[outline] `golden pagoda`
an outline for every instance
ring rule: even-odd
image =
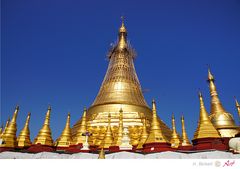
[[[72,141],[72,137],[70,125],[70,113],[68,113],[68,114],[65,127],[63,131],[62,132],[61,136],[56,140],[55,145],[57,147],[69,147],[71,145]]]
[[[3,132],[3,124],[0,128],[0,139]]]
[[[118,131],[114,139],[114,141],[112,145],[115,146],[120,146],[122,142],[123,132],[123,112],[122,107],[119,112],[119,124]]]
[[[123,122],[124,120],[123,128],[129,128],[129,135],[131,140],[131,144],[137,145],[141,136],[142,135],[138,134],[143,125],[142,118],[146,119],[147,126],[147,130],[149,130],[152,117],[152,112],[145,100],[143,95],[141,86],[139,81],[137,75],[134,65],[134,61],[136,54],[134,50],[131,46],[127,39],[127,30],[125,26],[123,19],[121,26],[118,32],[118,41],[111,48],[108,54],[109,64],[104,79],[102,83],[99,91],[94,101],[87,111],[87,123],[89,131],[93,134],[89,139],[92,145],[100,145],[101,142],[102,141],[106,131],[106,126],[108,126],[108,114],[112,115],[111,116],[111,126],[114,137],[118,133],[117,129],[119,125],[119,111],[122,107],[123,113]],[[159,118],[159,122],[163,133],[166,137],[169,141],[171,137],[171,131],[169,127]],[[80,120],[73,126],[72,131],[73,137],[75,137],[79,128],[80,128],[81,120]]]
[[[4,128],[1,134],[0,135],[0,140],[4,134],[5,133],[10,121],[10,119],[9,117]],[[3,129],[3,126],[2,127]]]
[[[218,96],[218,95],[215,84],[214,83],[215,80],[211,72],[210,73],[210,69],[208,69],[208,79],[211,97],[211,111],[210,116],[209,116],[211,121],[215,127],[219,132],[222,138],[223,137],[234,137],[240,130],[239,126],[236,126],[232,115],[225,110]]]
[[[98,159],[105,159],[105,153],[103,148],[102,147],[100,153],[99,151],[99,155]]]
[[[0,145],[0,147],[15,148],[17,145],[17,137],[16,139],[17,126],[16,122],[19,109],[19,107],[18,105],[15,109],[13,116],[10,123],[8,125],[4,132],[2,136],[2,139],[4,143]]]
[[[204,104],[203,98],[201,92],[199,92],[200,108],[199,119],[198,123],[198,127],[196,131],[195,132],[194,136],[194,140],[204,138],[220,138],[220,134],[219,133],[211,122],[205,107]]]
[[[139,149],[143,148],[143,146],[145,143],[148,137],[148,134],[146,124],[146,119],[143,119],[143,126],[141,136],[139,142],[137,146],[137,149]]]
[[[154,143],[166,143],[170,142],[168,140],[163,133],[163,131],[161,127],[160,123],[158,119],[156,108],[156,104],[154,99],[152,102],[152,120],[151,124],[150,131],[149,135],[145,143],[145,144]]]
[[[108,119],[108,123],[107,130],[105,134],[104,138],[101,143],[101,148],[108,148],[112,145],[113,141],[113,136],[111,126],[111,116],[109,112]]]
[[[34,144],[40,144],[46,146],[53,146],[53,140],[51,135],[50,122],[50,118],[51,108],[49,105],[46,115],[44,123],[37,136],[34,141]]]
[[[86,139],[85,133],[87,132],[87,120],[86,118],[87,110],[85,107],[84,110],[80,123],[78,130],[75,136],[74,138],[73,136],[73,140],[72,145],[75,145],[84,143]]]
[[[175,123],[175,119],[173,114],[172,116],[172,136],[170,141],[172,149],[173,148],[178,148],[180,144],[180,139],[177,133]]]
[[[30,136],[29,123],[31,114],[29,112],[24,126],[24,127],[21,131],[17,139],[18,145],[18,147],[27,147],[31,146],[32,142],[31,144]]]
[[[187,133],[185,127],[184,117],[183,114],[181,118],[182,130],[182,137],[181,146],[191,146],[191,144],[188,138]]]
[[[235,99],[236,107],[238,112],[238,116],[240,120],[240,106],[236,98]]]

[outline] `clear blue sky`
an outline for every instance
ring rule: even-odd
[[[199,102],[197,92],[199,88],[202,90],[207,110],[210,110],[210,98],[207,81],[207,64],[211,65],[212,72],[215,76],[217,88],[222,102],[225,108],[234,115],[237,121],[237,113],[234,103],[234,95],[240,100],[240,0],[199,0],[195,1],[189,0],[167,0],[129,1],[125,0],[117,1],[91,0],[87,1],[81,0],[2,0],[1,11],[1,122],[5,122],[12,114],[17,103],[21,106],[17,121],[18,125],[18,133],[22,128],[28,112],[32,113],[30,127],[32,140],[36,136],[43,123],[48,104],[52,104],[51,125],[54,140],[59,136],[65,124],[67,112],[71,112],[71,122],[72,126],[81,116],[84,106],[89,107],[96,96],[105,74],[108,63],[106,56],[111,43],[116,41],[121,15],[125,15],[129,41],[136,50],[138,55],[135,61],[135,66],[143,89],[150,89],[144,95],[150,107],[152,98],[156,99],[159,116],[171,127],[171,114],[175,113],[178,132],[181,132],[180,117],[183,112],[185,117],[187,132],[191,139],[196,128],[199,114]]]

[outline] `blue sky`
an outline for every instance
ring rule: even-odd
[[[91,0],[87,1],[71,0],[25,0],[21,1],[15,0],[2,0],[1,9],[1,123],[5,123],[6,119],[11,116],[17,103],[21,106],[17,120],[18,132],[22,129],[28,112],[32,113],[30,127],[32,140],[36,136],[43,123],[48,104],[52,104],[51,125],[54,140],[58,137],[64,127],[68,111],[71,111],[71,122],[72,126],[81,116],[84,106],[89,107],[96,96],[105,74],[108,63],[106,56],[111,43],[117,40],[118,29],[121,23],[120,16],[125,15],[125,22],[128,32],[128,38],[138,55],[135,64],[136,70],[143,89],[150,89],[144,95],[150,107],[152,98],[156,98],[159,117],[163,119],[165,123],[171,126],[171,114],[175,114],[178,132],[181,132],[180,116],[184,113],[187,132],[191,140],[197,125],[199,111],[198,88],[202,91],[208,112],[210,108],[210,98],[207,81],[207,64],[209,64],[215,77],[220,98],[225,108],[237,119],[237,113],[234,103],[234,95],[240,100],[240,66],[240,1],[234,0],[227,1],[223,0],[186,0],[182,1],[176,0],[160,1],[162,0],[135,1]]]

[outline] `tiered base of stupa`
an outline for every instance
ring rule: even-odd
[[[228,141],[227,143],[226,139],[220,138],[202,138],[194,140],[193,141],[193,150],[197,151],[202,150],[217,150],[224,151],[228,150]]]
[[[15,149],[14,148],[6,147],[0,147],[0,152],[10,151],[14,151]]]
[[[53,146],[50,146],[38,144],[34,144],[30,146],[26,151],[30,153],[34,153],[45,152],[55,152],[56,150],[57,149]]]
[[[146,143],[148,144],[144,144],[143,147],[142,152],[146,153],[159,152],[168,151],[172,151],[173,149],[171,148],[171,144],[169,143]]]

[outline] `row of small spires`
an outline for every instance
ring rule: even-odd
[[[44,123],[42,127],[34,141],[34,144],[40,144],[42,145],[66,147],[72,144],[84,143],[86,137],[82,134],[87,132],[86,113],[86,109],[85,107],[80,126],[78,133],[74,139],[72,139],[70,124],[70,113],[68,113],[66,124],[64,129],[61,135],[54,144],[51,136],[50,121],[50,116],[51,108],[49,105],[46,115]],[[31,113],[28,114],[24,127],[19,134],[18,138],[16,138],[16,133],[17,129],[16,122],[17,115],[19,110],[19,106],[17,106],[13,116],[11,122],[8,120],[3,131],[3,127],[0,128],[0,139],[2,139],[3,143],[0,147],[28,147],[32,145],[30,138],[29,123]],[[149,134],[147,131],[146,125],[146,121],[147,120],[143,119],[143,127],[140,139],[137,148],[142,148],[143,145],[147,143],[163,143],[168,141],[163,134],[157,114],[155,101],[153,99],[152,106],[152,111],[153,115]],[[201,92],[199,92],[200,108],[200,114],[198,123],[198,127],[194,135],[194,139],[213,137],[216,138],[222,137],[214,126],[211,121],[204,105],[203,98]],[[174,149],[180,146],[187,146],[191,145],[186,132],[184,121],[184,116],[181,117],[182,129],[182,137],[181,140],[176,130],[175,121],[174,115],[172,115],[172,136],[170,142],[171,145]],[[112,145],[113,141],[112,133],[110,125],[110,114],[108,120],[108,125],[102,147],[106,148]],[[119,146],[121,142],[123,126],[122,115],[123,110],[120,108],[119,125],[118,134],[115,143]],[[238,113],[240,113],[240,106],[237,100],[235,100]]]

